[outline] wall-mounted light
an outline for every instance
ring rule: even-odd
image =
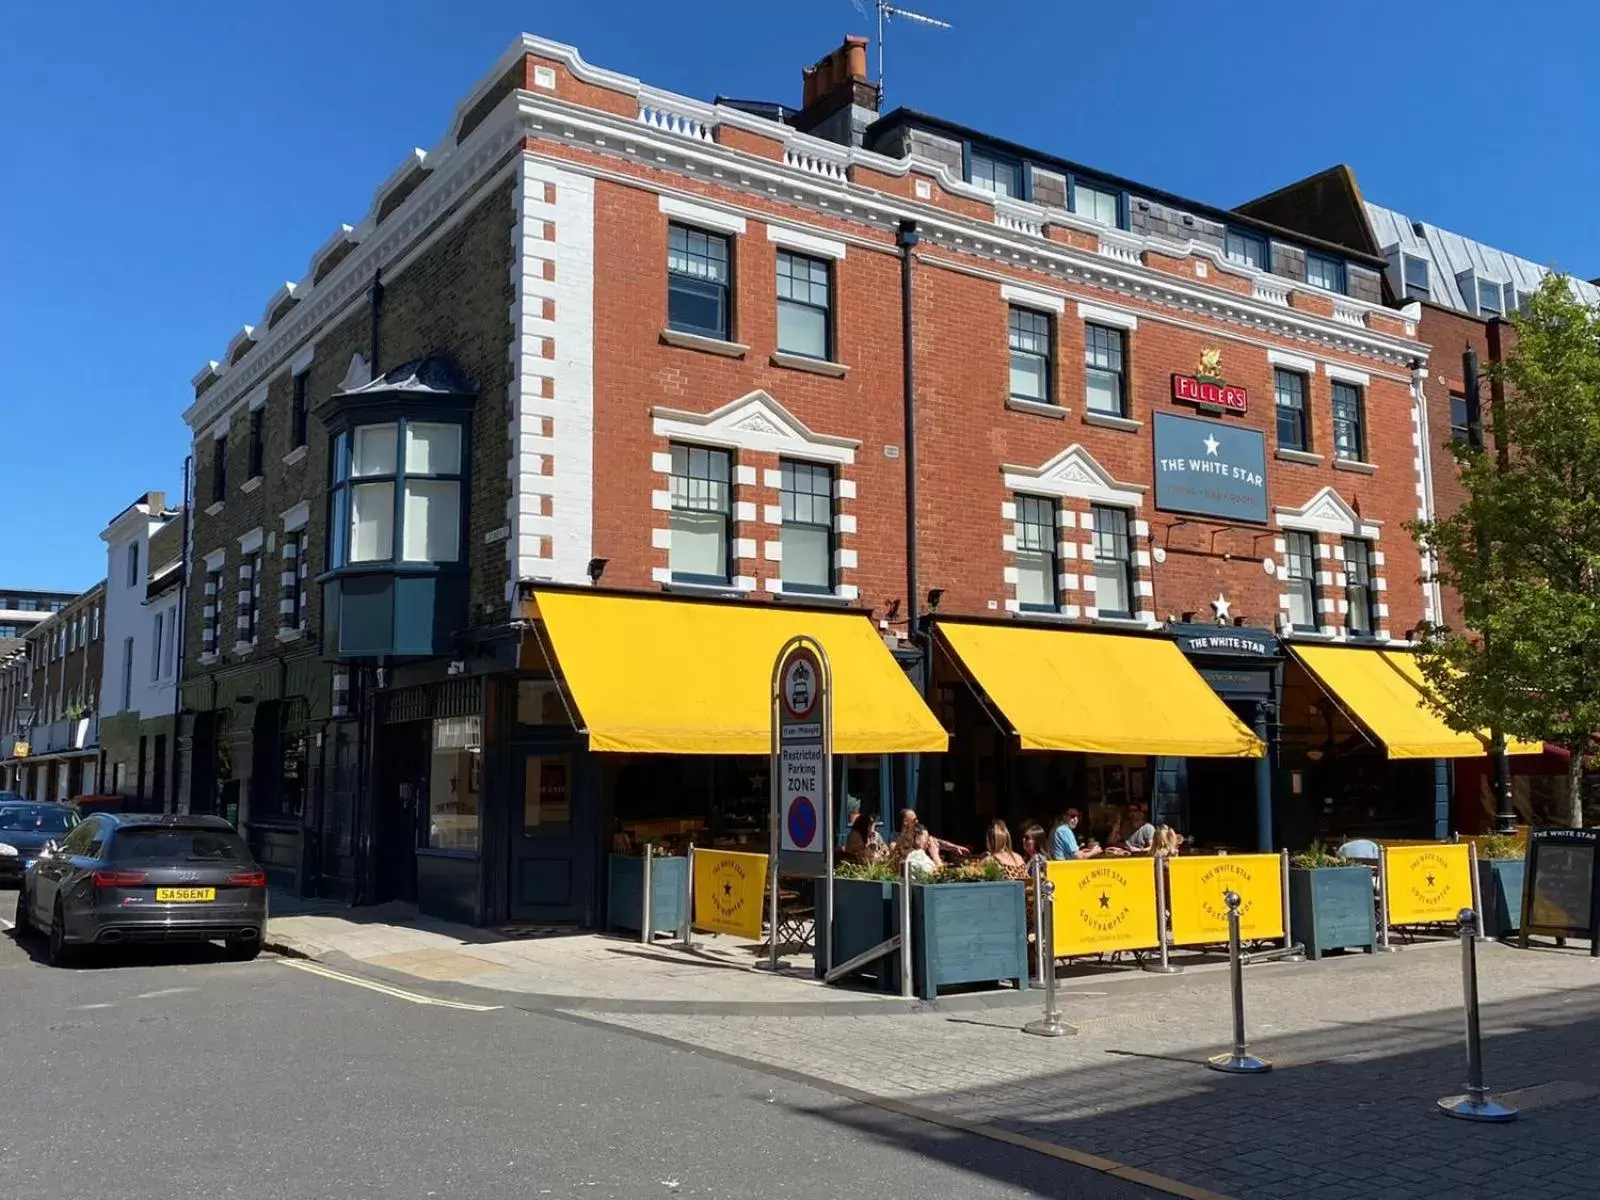
[[[595,557],[590,559],[587,568],[587,573],[592,584],[598,585],[610,560],[602,557]]]

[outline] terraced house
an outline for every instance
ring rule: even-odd
[[[1416,307],[1384,302],[1383,257],[1137,183],[915,111],[883,114],[857,38],[802,72],[802,103],[690,100],[586,62],[574,48],[529,36],[515,42],[460,105],[442,142],[401,162],[358,223],[338,230],[194,381],[195,503],[181,744],[188,807],[236,813],[263,858],[299,887],[478,920],[604,921],[606,852],[643,841],[767,842],[767,670],[788,635],[819,636],[833,659],[840,804],[882,811],[910,802],[952,836],[1078,803],[1096,821],[1133,799],[1210,845],[1295,844],[1361,814],[1362,829],[1435,831],[1454,759],[1483,749],[1419,711],[1406,633],[1435,611],[1406,522],[1426,481],[1417,441],[1426,354]]]
[[[50,602],[55,611],[22,634],[21,645],[0,664],[0,768],[10,788],[32,799],[62,801],[97,792],[99,776],[99,712],[104,632],[105,581],[70,599]]]

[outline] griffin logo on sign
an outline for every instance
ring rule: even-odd
[[[1196,372],[1197,377],[1209,380],[1218,380],[1222,379],[1221,368],[1221,352],[1219,348],[1212,347],[1203,351],[1200,357]]]

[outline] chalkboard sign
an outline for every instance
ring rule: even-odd
[[[1530,934],[1560,938],[1573,937],[1589,939],[1591,957],[1600,957],[1600,876],[1596,869],[1600,861],[1600,830],[1555,830],[1532,831],[1526,851],[1522,926],[1519,945],[1527,949]]]

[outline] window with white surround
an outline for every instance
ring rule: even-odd
[[[1308,377],[1303,373],[1282,368],[1275,368],[1275,402],[1278,443],[1281,448],[1304,452],[1309,450],[1306,395],[1308,387]]]
[[[163,677],[170,680],[175,678],[178,635],[178,609],[175,604],[167,610],[167,635],[165,659]]]
[[[308,569],[306,531],[302,528],[284,534],[282,546],[283,566],[281,577],[280,630],[297,631],[306,627],[304,588]]]
[[[1008,310],[1008,335],[1010,355],[1010,394],[1011,398],[1041,403],[1051,403],[1052,356],[1051,317],[1047,314],[1013,305]]]
[[[1315,577],[1315,537],[1310,533],[1289,530],[1285,535],[1284,579],[1288,590],[1290,624],[1295,630],[1316,631],[1320,624]]]
[[[671,449],[672,466],[669,485],[671,498],[669,566],[673,580],[723,585],[731,581],[731,456],[727,450],[675,443]]]
[[[783,590],[788,591],[831,593],[834,587],[833,570],[834,545],[833,514],[834,472],[828,465],[782,460],[781,465],[781,573]]]
[[[261,552],[257,550],[245,554],[240,570],[240,587],[238,597],[238,639],[240,643],[254,644],[257,640],[259,625],[259,610],[261,587]]]
[[[265,406],[251,409],[249,417],[248,460],[247,477],[257,478],[262,476],[264,467],[264,449],[265,439],[264,424]]]
[[[731,338],[730,269],[730,243],[727,236],[673,223],[669,225],[668,270],[668,329],[723,340]]]
[[[1355,538],[1344,538],[1343,544],[1346,585],[1345,592],[1347,609],[1345,627],[1348,634],[1355,636],[1373,637],[1378,626],[1376,594],[1371,577],[1371,547],[1369,542]]]
[[[1484,317],[1498,317],[1504,315],[1503,292],[1500,284],[1484,280],[1477,280],[1477,314]]]
[[[780,249],[777,253],[777,347],[778,351],[824,360],[832,358],[831,265],[827,260]]]
[[[1017,601],[1023,611],[1054,611],[1058,609],[1057,589],[1056,503],[1052,498],[1015,494],[1016,515],[1014,526]]]
[[[1090,411],[1117,416],[1126,416],[1125,353],[1125,331],[1090,323],[1085,325],[1086,401]]]
[[[292,377],[291,412],[291,440],[293,448],[307,445],[308,433],[309,391],[309,371],[300,371]]]
[[[1307,282],[1312,286],[1343,294],[1346,286],[1344,264],[1342,260],[1308,251],[1306,255]]]
[[[1100,616],[1132,616],[1133,577],[1128,512],[1123,509],[1095,504],[1092,510],[1094,529],[1094,564],[1096,607]]]
[[[121,697],[121,703],[119,711],[126,711],[131,709],[135,638],[130,636],[124,638],[123,651]]]
[[[457,422],[402,421],[358,426],[335,437],[331,510],[330,566],[394,561],[437,564],[459,562],[461,554],[463,427]]]
[[[1335,379],[1332,383],[1332,420],[1336,458],[1348,461],[1364,461],[1365,448],[1364,425],[1364,408],[1362,388],[1355,384]]]
[[[165,638],[168,634],[165,628],[166,612],[159,612],[154,615],[152,630],[152,648],[150,668],[150,681],[159,681],[162,676],[162,664]]]
[[[129,588],[139,586],[141,581],[139,572],[140,550],[137,540],[128,547],[127,556],[127,578],[126,583]]]

